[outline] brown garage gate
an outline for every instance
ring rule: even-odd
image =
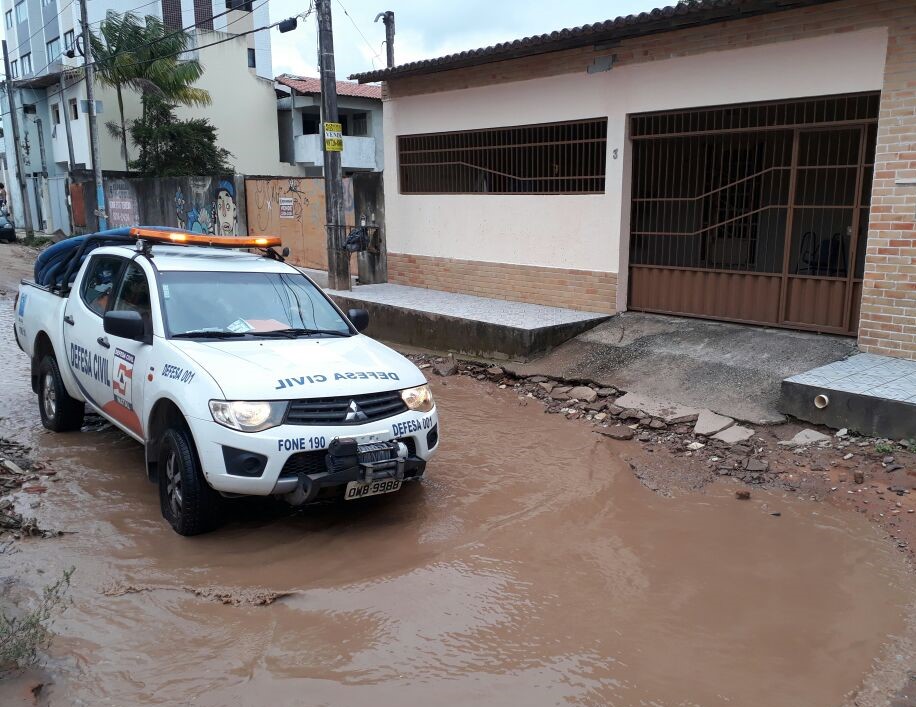
[[[630,121],[633,157],[629,289],[630,309],[693,316],[843,334],[855,334],[858,324],[876,136],[879,96],[871,93],[636,115]]]

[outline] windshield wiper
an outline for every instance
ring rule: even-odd
[[[324,335],[346,337],[350,337],[352,333],[338,330],[301,328],[287,328],[269,331],[248,332],[251,336],[269,337],[273,335],[285,336],[289,338],[295,338],[299,336]]]
[[[244,333],[231,332],[227,331],[198,330],[200,331],[189,331],[171,335],[174,338],[212,338],[216,339],[225,338],[234,338],[245,337]]]

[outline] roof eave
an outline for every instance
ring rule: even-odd
[[[447,56],[369,72],[352,74],[347,77],[362,84],[435,73],[578,48],[592,44],[600,45],[632,38],[702,26],[833,2],[838,0],[721,0],[710,7],[700,9],[686,5],[668,8],[670,15],[659,10],[577,28],[561,30],[551,34],[517,40],[513,42]]]

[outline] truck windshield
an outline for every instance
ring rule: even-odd
[[[161,273],[161,287],[165,324],[169,336],[191,338],[196,335],[203,337],[247,338],[251,336],[272,336],[351,335],[350,327],[316,287],[304,275],[279,273],[173,271]]]

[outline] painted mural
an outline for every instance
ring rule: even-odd
[[[153,178],[123,178],[111,177],[105,181],[109,226],[114,227],[149,225],[175,227],[195,232],[226,236],[235,236],[246,232],[244,178],[190,177],[157,179]],[[90,228],[97,224],[88,223]]]
[[[326,225],[324,183],[322,178],[277,178],[271,179],[251,178],[245,180],[248,229],[250,235],[272,235],[281,237],[284,245],[290,248],[290,262],[300,266],[321,269],[327,269]],[[352,180],[344,179],[344,194],[347,224],[355,224]]]
[[[185,194],[181,185],[177,187],[174,198],[177,223],[179,228],[198,233],[204,233],[222,236],[238,236],[238,206],[236,200],[235,186],[230,180],[220,180],[209,202],[205,198],[201,200],[199,196],[195,199],[193,194],[189,194],[191,201]]]

